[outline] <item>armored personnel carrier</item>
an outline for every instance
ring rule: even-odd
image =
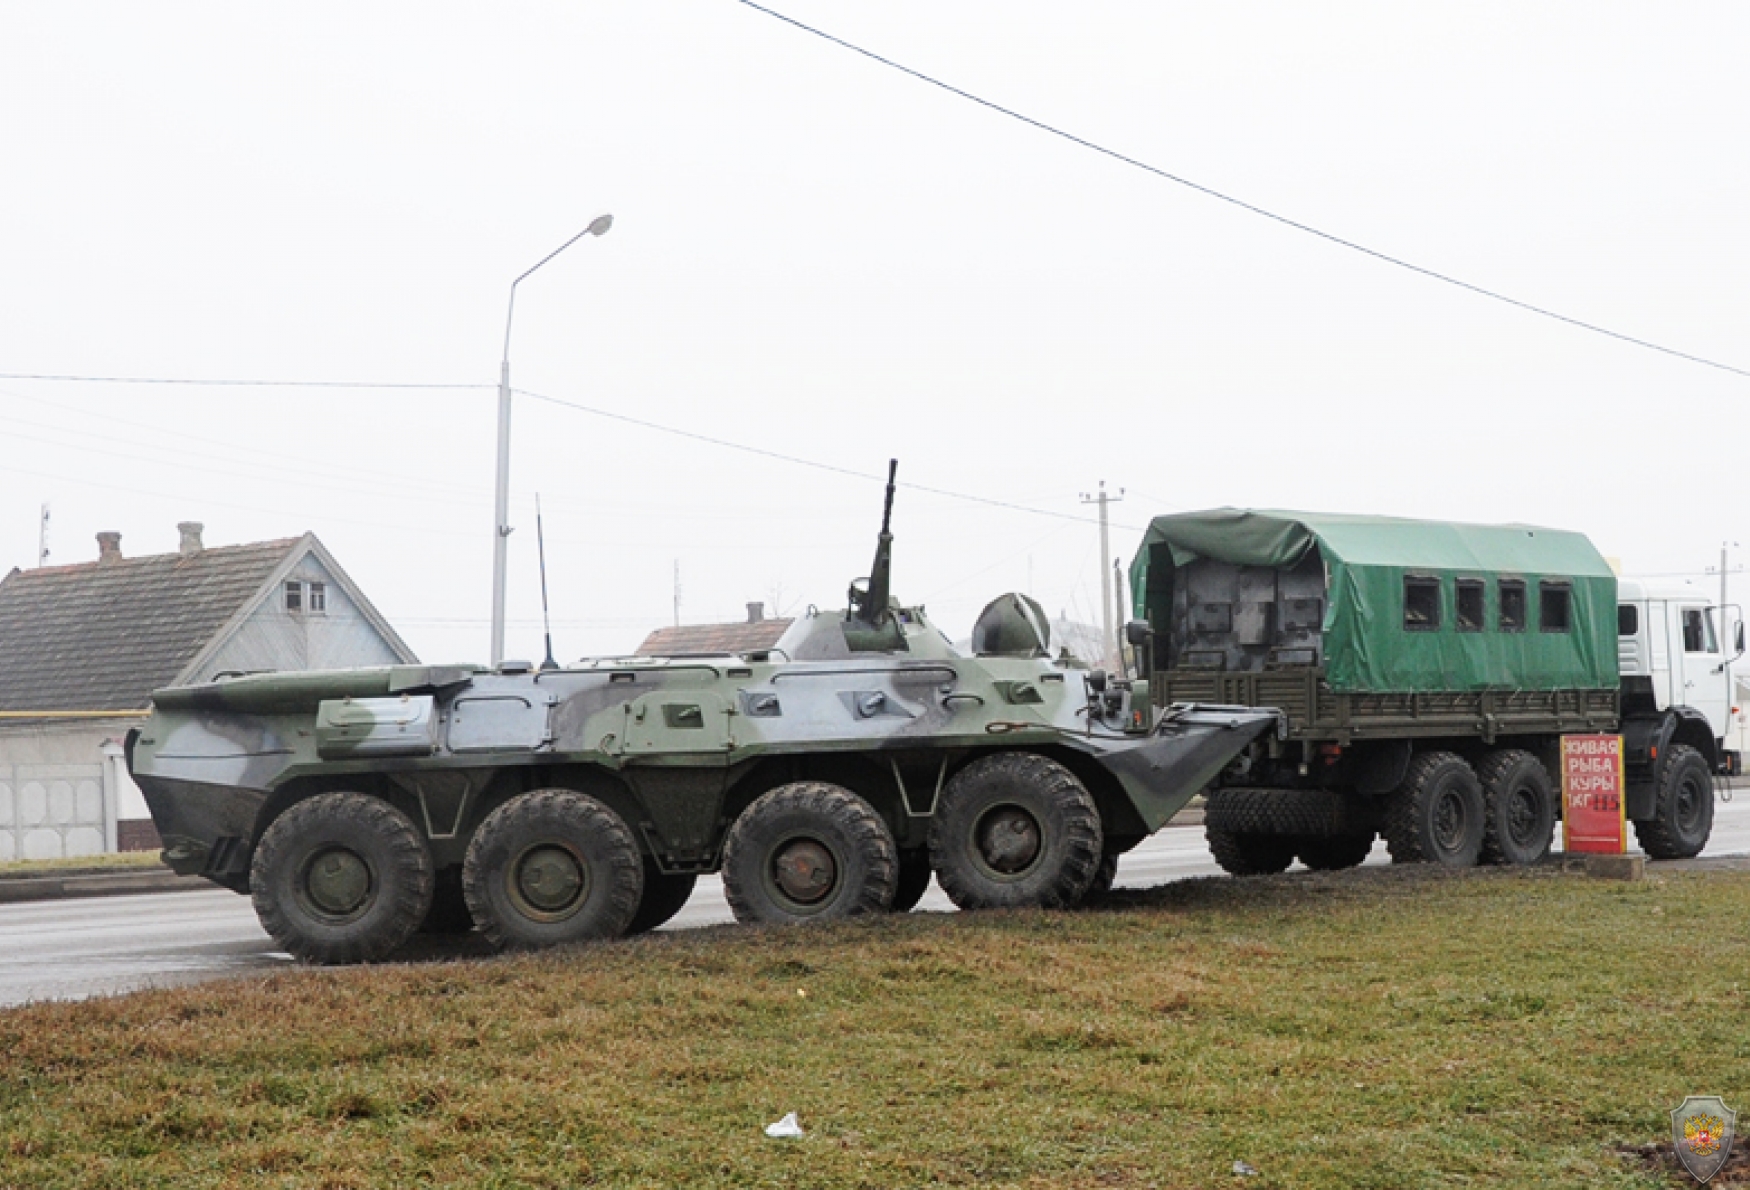
[[[845,611],[802,616],[770,650],[741,656],[588,660],[567,668],[414,666],[248,676],[157,692],[151,719],[128,739],[128,764],[150,807],[171,868],[250,895],[266,930],[296,957],[322,964],[378,960],[420,929],[478,929],[499,948],[537,948],[651,930],[680,911],[700,873],[720,871],[731,908],[741,922],[800,922],[912,908],[933,875],[958,907],[1069,906],[1110,883],[1117,856],[1158,828],[1279,718],[1270,710],[1183,706],[1152,710],[1146,694],[1049,650],[1049,628],[1039,606],[1021,594],[994,600],[975,626],[972,657],[960,654],[924,613],[890,599],[892,471],[872,575],[852,584]]]

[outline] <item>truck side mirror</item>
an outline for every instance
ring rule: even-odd
[[[1735,625],[1735,631],[1734,644],[1736,655],[1740,657],[1744,654],[1746,649],[1745,628],[1744,621],[1740,619]]]
[[[1143,648],[1149,644],[1152,632],[1146,621],[1134,620],[1125,624],[1125,632],[1126,642],[1134,648]],[[1742,623],[1739,624],[1740,640],[1742,639]]]

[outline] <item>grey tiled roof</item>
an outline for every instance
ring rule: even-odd
[[[768,649],[775,644],[792,622],[788,617],[755,621],[672,627],[654,630],[635,651],[637,656],[721,656]]]
[[[11,572],[0,584],[0,711],[138,710],[147,707],[151,691],[169,684],[261,587],[301,539],[289,539],[245,545],[209,548],[188,556],[177,553]]]

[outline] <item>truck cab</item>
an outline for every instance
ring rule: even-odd
[[[1686,583],[1625,578],[1618,581],[1618,661],[1622,684],[1624,716],[1660,716],[1683,707],[1705,723],[1712,750],[1701,748],[1716,772],[1736,774],[1741,771],[1741,754],[1730,739],[1733,710],[1732,664],[1744,651],[1742,619],[1735,621],[1732,649],[1725,649],[1721,619],[1724,611],[1697,587]]]

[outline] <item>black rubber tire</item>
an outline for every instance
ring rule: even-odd
[[[1294,861],[1297,842],[1294,836],[1248,832],[1235,832],[1205,824],[1205,833],[1210,852],[1220,867],[1230,875],[1245,876],[1276,874],[1286,870]]]
[[[1331,836],[1303,837],[1296,841],[1296,855],[1308,869],[1316,871],[1336,871],[1355,867],[1361,864],[1371,852],[1375,835],[1372,831]]]
[[[1205,796],[1204,825],[1233,834],[1267,834],[1312,837],[1350,835],[1372,830],[1373,822],[1367,802],[1356,796],[1320,789],[1238,788],[1215,789]]]
[[[807,780],[775,788],[754,801],[728,829],[721,872],[725,895],[736,920],[743,923],[796,923],[833,920],[886,911],[893,902],[899,871],[896,845],[886,824],[865,800],[841,786]],[[824,882],[818,892],[805,886],[816,876]]]
[[[1704,757],[1694,748],[1681,744],[1668,745],[1651,818],[1633,820],[1637,841],[1648,856],[1656,859],[1687,858],[1699,854],[1710,838],[1714,812],[1714,790],[1712,774]]]
[[[644,867],[632,834],[617,813],[593,797],[571,790],[545,788],[518,795],[494,810],[475,832],[466,854],[462,876],[467,903],[482,933],[497,948],[527,950],[619,937],[627,930],[643,894]]]
[[[1394,863],[1436,862],[1448,867],[1463,868],[1475,866],[1481,851],[1484,829],[1484,809],[1482,788],[1473,769],[1463,758],[1451,752],[1431,751],[1415,755],[1402,786],[1388,798],[1384,835]]]
[[[1092,883],[1103,854],[1102,824],[1092,796],[1070,770],[1043,755],[1021,751],[989,754],[966,765],[949,780],[930,826],[929,852],[939,885],[960,909],[1041,907],[1058,908],[1077,904]],[[994,849],[1005,843],[1021,843],[1020,850],[998,857]]]
[[[696,874],[663,874],[653,860],[647,857],[644,861],[644,876],[643,891],[638,906],[625,932],[627,936],[646,933],[667,923],[685,906],[693,891],[697,881]]]
[[[1550,850],[1556,818],[1556,800],[1549,774],[1542,763],[1531,753],[1516,749],[1504,749],[1488,753],[1476,771],[1484,797],[1484,834],[1480,856],[1483,863],[1520,866],[1539,862]]]
[[[379,962],[404,944],[424,921],[432,902],[433,863],[427,843],[407,815],[381,799],[358,793],[324,793],[292,805],[266,829],[257,847],[250,872],[251,898],[264,930],[301,961],[323,964]],[[311,884],[318,863],[323,863],[327,878]]]
[[[1114,883],[1118,865],[1119,855],[1109,852],[1104,854],[1094,874],[1094,878],[1078,903],[1078,907],[1089,908],[1097,908],[1106,901]]]
[[[435,874],[431,906],[417,932],[437,936],[461,936],[472,932],[476,925],[466,902],[461,867],[457,865],[440,870]]]
[[[914,853],[901,853],[898,860],[898,875],[890,911],[896,913],[909,912],[918,904],[927,890],[933,875],[926,852]]]

